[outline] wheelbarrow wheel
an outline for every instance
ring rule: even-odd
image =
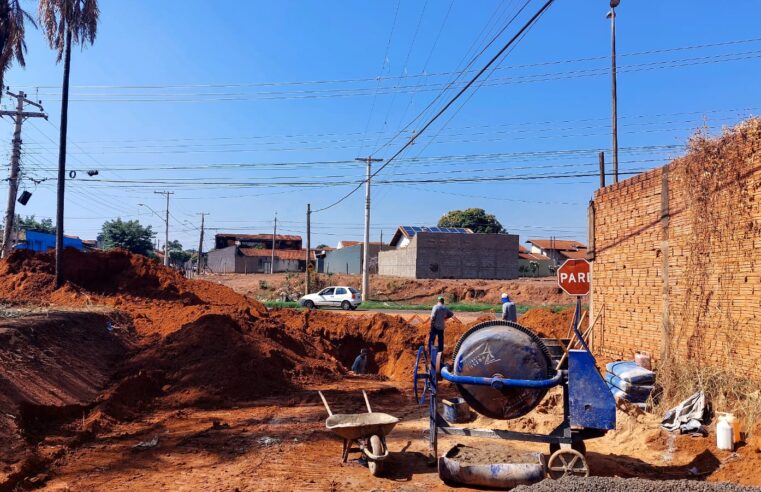
[[[369,447],[372,454],[378,456],[382,456],[384,453],[383,444],[381,438],[377,435],[372,435],[369,440]],[[370,471],[373,476],[379,476],[382,471],[382,461],[368,459],[368,467]]]

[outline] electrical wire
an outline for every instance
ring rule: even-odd
[[[554,0],[548,0],[543,6],[503,47],[497,54],[492,57],[489,61],[456,95],[426,123],[417,134],[410,139],[390,158],[377,170],[370,176],[351,191],[335,202],[325,207],[313,211],[312,213],[318,213],[329,209],[341,203],[359,189],[363,183],[375,176],[391,163],[396,158],[400,155],[444,113],[451,105],[455,103],[470,86],[514,43],[526,29],[528,29],[554,2]]]

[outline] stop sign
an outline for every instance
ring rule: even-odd
[[[590,290],[591,278],[590,265],[588,261],[584,259],[568,259],[557,270],[558,285],[567,293],[571,295],[580,296],[587,295]]]

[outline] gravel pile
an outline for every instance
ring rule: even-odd
[[[539,483],[529,486],[519,486],[513,491],[532,492],[656,492],[684,491],[689,492],[761,492],[761,488],[746,486],[723,482],[709,482],[686,480],[671,480],[657,481],[641,479],[628,479],[608,477],[572,478],[568,477],[558,480],[546,479]]]

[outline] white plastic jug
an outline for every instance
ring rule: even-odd
[[[732,427],[733,431],[733,443],[736,444],[742,440],[741,435],[740,421],[731,413],[726,413],[725,415],[727,423]]]
[[[736,419],[732,414],[722,414],[719,418],[716,428],[717,442],[717,447],[722,450],[734,451],[734,447],[736,434],[739,435],[739,424]]]

